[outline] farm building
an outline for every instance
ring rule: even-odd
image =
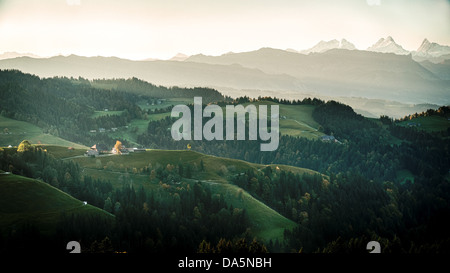
[[[109,150],[105,144],[96,144],[92,146],[91,149],[97,150],[100,154],[103,153],[109,153]]]
[[[88,156],[97,156],[103,153],[109,153],[109,151],[106,145],[102,144],[95,144],[89,149],[91,150],[86,151],[85,155]]]
[[[322,135],[320,139],[324,142],[333,142],[339,144],[344,144],[341,142],[333,136],[331,135],[324,135],[323,137]]]
[[[333,136],[327,135],[325,135],[321,137],[321,140],[324,141],[329,142],[333,142],[335,141],[335,137]]]
[[[91,149],[86,151],[85,156],[92,156],[94,157],[99,155],[99,153],[96,149],[92,149],[91,147]]]

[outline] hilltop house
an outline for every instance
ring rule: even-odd
[[[97,149],[96,150],[96,145],[94,145],[89,149],[91,150],[87,150],[85,154],[85,156],[90,156],[94,157],[99,155],[99,153]]]
[[[106,146],[107,145],[101,144],[95,144],[89,149],[91,150],[86,151],[85,155],[88,156],[97,156],[103,153],[109,153],[109,151]]]
[[[333,136],[331,135],[322,135],[320,139],[324,142],[333,142],[339,144],[344,144],[341,142]]]
[[[336,140],[334,136],[329,135],[325,135],[321,137],[321,140],[327,142],[335,142],[335,140]]]
[[[95,145],[100,154],[105,153],[109,153],[109,150],[105,144],[97,144]]]
[[[410,127],[419,127],[422,125],[419,123],[413,122],[409,122],[406,124]]]

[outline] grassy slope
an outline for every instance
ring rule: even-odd
[[[270,105],[279,105],[279,112],[280,120],[279,118],[280,133],[283,135],[288,135],[301,137],[305,137],[309,139],[315,139],[325,134],[318,131],[319,125],[312,117],[312,113],[316,106],[308,105],[290,105],[278,104],[274,102],[268,101],[259,101],[261,102],[252,103],[251,104],[256,106],[258,110],[259,105],[268,105],[268,110],[270,114]],[[245,103],[244,106],[246,106],[251,103]]]
[[[94,177],[106,179],[110,180],[113,185],[117,187],[121,186],[124,177],[133,181],[133,185],[137,188],[141,186],[148,189],[159,187],[158,181],[150,181],[149,175],[143,174],[134,174],[130,171],[134,168],[139,169],[149,165],[151,162],[152,167],[160,166],[165,167],[169,164],[178,165],[178,163],[196,165],[198,170],[192,172],[193,176],[192,179],[186,179],[183,181],[193,183],[198,181],[206,185],[210,185],[212,193],[219,193],[223,194],[229,204],[231,204],[235,207],[246,209],[253,225],[253,230],[258,237],[275,240],[276,239],[282,240],[283,232],[285,228],[293,228],[296,224],[292,221],[286,218],[252,196],[247,192],[235,185],[229,183],[230,178],[248,169],[261,170],[267,165],[255,164],[240,160],[211,156],[192,151],[158,150],[147,150],[149,151],[138,153],[131,153],[128,155],[121,155],[107,156],[94,158],[84,157],[72,158],[85,168],[84,172]],[[299,173],[315,173],[314,171],[291,166],[279,165],[272,165],[274,169],[279,168],[279,171],[284,170]],[[110,169],[104,167],[111,161],[114,167]],[[203,173],[199,170],[201,161],[203,161],[204,167]],[[126,166],[129,171],[128,173],[123,172]],[[100,169],[97,162],[101,162]]]
[[[112,115],[110,116],[116,115],[120,115],[125,111],[95,111],[93,115],[92,114],[91,118],[95,118],[105,116]]]
[[[416,124],[415,128],[429,132],[434,132],[443,131],[447,130],[450,126],[450,121],[445,117],[434,115],[430,116],[422,116],[405,121],[400,122],[399,124],[403,126],[408,126],[408,124],[412,122]],[[420,124],[420,126],[416,125]]]
[[[78,200],[46,183],[33,179],[11,174],[0,173],[0,230],[7,228],[13,228],[28,221],[36,224],[44,234],[54,232],[55,225],[59,220],[62,212],[92,214],[98,217],[105,217],[113,219],[112,215],[98,208],[89,205],[84,205],[82,201]]]
[[[71,142],[55,136],[48,134],[43,133],[42,129],[34,125],[27,122],[15,120],[0,116],[0,146],[9,146],[7,145],[18,146],[21,141],[25,139],[30,141],[31,143],[36,144],[40,141],[43,144],[48,144],[65,146],[69,146],[77,148],[87,148],[86,146]],[[4,129],[7,128],[9,133],[5,134]]]
[[[157,113],[148,115],[147,119],[133,119],[128,126],[128,128],[120,127],[117,131],[113,132],[111,131],[107,132],[108,136],[114,139],[126,139],[134,145],[138,145],[137,140],[137,136],[147,131],[148,125],[149,122],[166,118],[172,114],[169,112],[165,112],[163,113]],[[193,98],[171,98],[163,101],[159,104],[152,105],[151,101],[143,100],[136,104],[143,110],[154,110],[166,108],[173,105],[182,104],[193,104]],[[92,116],[92,118],[109,115],[119,115],[124,112],[123,111],[96,111]]]
[[[279,104],[280,108],[280,131],[282,135],[287,135],[303,137],[310,139],[316,139],[324,134],[318,131],[319,125],[312,117],[312,112],[316,106],[308,105],[285,105]],[[139,135],[147,131],[148,122],[163,119],[172,114],[169,111],[164,113],[157,113],[148,115],[147,119],[133,119],[127,128],[120,128],[114,132],[106,132],[109,136],[115,139],[121,138],[127,140],[133,144],[138,145],[136,142]],[[165,108],[169,106],[180,104],[193,104],[193,98],[174,98],[172,99],[168,99],[157,105],[147,105],[147,101],[142,101],[137,104],[144,110],[151,110]],[[102,111],[96,111],[95,116],[105,115],[113,113],[117,114],[122,111],[110,111],[106,112]],[[268,101],[260,101],[262,102],[251,103],[257,107],[260,105],[275,105],[276,103]],[[222,107],[223,113],[225,113],[225,107]],[[244,104],[242,105],[246,106],[249,104]]]
[[[61,159],[65,158],[69,158],[84,155],[87,149],[90,149],[86,147],[85,148],[81,148],[67,149],[69,148],[65,146],[49,145],[43,145],[41,146],[45,149],[50,153],[57,158],[61,158]]]
[[[311,139],[318,138],[324,134],[318,131],[319,125],[312,117],[312,113],[315,107],[311,105],[280,105],[280,117],[286,116],[286,119],[280,119],[280,128],[281,134],[304,137]]]

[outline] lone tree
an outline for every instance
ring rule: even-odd
[[[122,143],[118,140],[117,140],[115,145],[114,147],[116,150],[117,154],[121,154],[121,150],[123,147]]]
[[[28,140],[23,140],[19,145],[17,151],[18,152],[34,151],[33,150],[34,148]]]

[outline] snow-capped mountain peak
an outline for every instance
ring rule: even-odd
[[[425,38],[420,46],[417,51],[418,52],[425,52],[431,47],[431,43],[428,41],[429,40]]]
[[[321,41],[317,44],[311,48],[306,50],[301,51],[301,53],[305,54],[314,53],[322,53],[327,51],[331,49],[344,49],[353,50],[357,48],[350,42],[345,39],[343,39],[340,41],[333,39],[334,40],[326,41]]]
[[[386,37],[388,38],[380,38],[377,42],[366,50],[371,51],[383,53],[392,53],[402,55],[406,55],[410,53],[410,52],[404,49],[401,45],[397,44],[391,36]]]
[[[438,57],[443,55],[450,54],[450,46],[439,45],[439,44],[433,42],[429,42],[427,38],[426,40],[426,37],[420,46],[415,53],[415,55],[425,57]]]
[[[186,60],[189,56],[186,55],[182,53],[177,53],[175,56],[168,60],[173,61],[182,61]]]
[[[339,48],[343,49],[354,50],[356,49],[355,45],[345,39],[342,39],[340,43],[340,47]]]

